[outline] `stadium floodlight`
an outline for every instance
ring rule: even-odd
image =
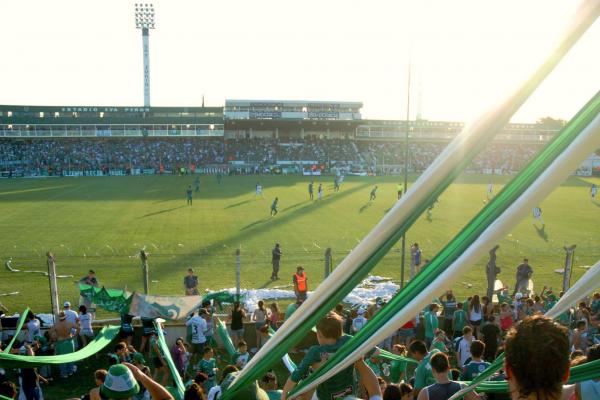
[[[149,29],[155,29],[155,11],[152,3],[135,3],[135,18],[136,28],[142,30],[143,48],[144,70],[144,76],[143,80],[144,84],[144,107],[150,107],[150,83],[149,60]]]

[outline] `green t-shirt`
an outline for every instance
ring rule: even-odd
[[[471,381],[474,379],[486,369],[491,365],[487,362],[478,362],[472,361],[463,367],[461,374],[461,378],[466,381]]]
[[[355,394],[354,375],[354,365],[340,371],[331,378],[317,386],[317,398],[325,400],[341,399]],[[348,335],[342,335],[334,345],[317,345],[311,346],[302,361],[292,373],[290,379],[294,382],[298,382],[307,376],[309,369],[313,364],[323,362],[332,356],[337,350],[352,338]]]
[[[441,352],[446,352],[447,350],[447,349],[444,343],[439,341],[434,341],[432,344],[432,348],[439,350]]]
[[[390,364],[391,364],[390,373],[390,381],[393,383],[399,383],[401,378],[402,373],[406,371],[407,367],[407,362],[405,361],[396,360],[392,360]]]
[[[215,371],[216,365],[216,360],[213,358],[207,360],[203,358],[202,358],[198,364],[198,371],[204,373],[208,376],[209,380],[215,380],[216,375]]]
[[[379,363],[375,362],[370,359],[366,359],[365,362],[372,370],[376,376],[383,376],[382,371],[380,366]]]
[[[285,319],[287,319],[295,312],[297,308],[297,304],[296,303],[292,303],[286,308],[285,315]]]
[[[415,371],[414,389],[422,389],[427,386],[434,384],[435,380],[432,373],[432,369],[430,363],[430,359],[432,355],[440,351],[436,349],[432,349],[418,365]]]
[[[280,400],[282,395],[282,391],[280,390],[268,390],[266,392],[269,398],[269,400]]]
[[[425,327],[425,337],[429,339],[433,339],[434,337],[434,332],[438,329],[439,321],[436,313],[431,311],[425,313],[424,317]]]
[[[460,309],[461,310],[456,310],[454,313],[454,331],[457,332],[462,332],[462,330],[466,325],[466,313],[464,310]]]
[[[509,305],[513,303],[513,302],[512,298],[508,295],[498,294],[497,297],[498,297],[498,301],[500,304],[505,303],[509,304]]]

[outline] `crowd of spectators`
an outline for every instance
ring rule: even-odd
[[[590,400],[600,393],[600,381],[593,379],[564,387],[569,367],[600,359],[600,336],[597,331],[600,315],[600,292],[586,298],[553,321],[541,315],[556,304],[563,295],[545,287],[538,293],[524,291],[510,295],[508,288],[497,290],[492,299],[475,293],[460,300],[449,290],[350,368],[341,372],[316,390],[319,399],[342,391],[351,398],[395,400],[445,400],[466,385],[460,382],[472,380],[488,368],[500,353],[506,353],[506,366],[491,377],[492,381],[508,380],[511,393],[492,393],[487,399],[525,398],[539,400],[567,398]],[[246,313],[237,303],[228,322],[245,322],[257,330],[257,348],[250,348],[244,338],[244,324],[230,325],[236,349],[234,355],[223,355],[215,341],[216,307],[207,300],[188,320],[188,337],[177,338],[170,352],[177,370],[186,383],[186,399],[218,399],[238,370],[243,369],[260,346],[270,338],[269,329],[276,329],[294,313],[303,313],[301,298],[282,311],[275,303],[263,308],[260,320],[255,313]],[[151,322],[142,334],[147,340],[136,349],[131,331],[131,316],[123,315],[121,337],[109,352],[104,368],[96,371],[89,381],[96,384],[82,399],[173,399],[168,387],[173,386],[163,350],[158,344],[157,334]],[[323,354],[334,352],[368,324],[387,304],[381,297],[371,303],[351,306],[340,304],[317,323],[317,344],[301,352],[303,359],[285,382],[278,383],[277,374],[269,372],[250,390],[242,391],[245,399],[266,399],[262,391],[272,399],[286,399],[286,393],[320,364]],[[24,338],[13,345],[11,353],[34,357],[41,355],[66,354],[86,345],[85,336],[93,318],[86,317],[85,305],[77,314],[66,301],[57,321],[52,329],[42,333],[40,322],[32,312],[27,316]],[[15,372],[0,370],[0,394],[13,399],[20,390],[24,399],[40,399],[43,385],[58,379],[63,382],[83,378],[75,366],[63,365],[58,370],[45,366],[41,368],[23,368]],[[62,348],[65,341],[73,341],[68,353]],[[486,398],[473,392],[466,399]],[[17,388],[9,382],[19,377]],[[355,372],[361,377],[357,384],[353,377]],[[0,348],[4,349],[8,340]]]
[[[153,169],[157,171],[178,171],[182,168],[193,168],[218,165],[223,166],[231,162],[240,162],[250,165],[271,166],[280,161],[298,162],[308,161],[323,165],[353,165],[378,173],[400,173],[404,162],[404,144],[400,142],[356,141],[345,139],[319,139],[313,136],[303,138],[283,139],[164,138],[50,139],[0,140],[0,172],[20,171],[27,175],[59,174],[63,171],[99,171],[141,169]],[[511,144],[494,143],[475,158],[469,169],[479,173],[494,169],[507,173],[519,170],[530,160],[539,149],[539,145]],[[409,143],[409,170],[422,171],[427,168],[445,147],[445,143]]]

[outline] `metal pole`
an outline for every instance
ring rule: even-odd
[[[47,259],[48,275],[49,281],[51,302],[52,312],[55,323],[59,313],[59,301],[57,284],[56,269],[55,256],[50,252],[46,252]]]
[[[148,253],[146,253],[144,249],[140,250],[140,257],[142,266],[143,280],[144,289],[144,293],[147,294],[149,293],[149,274],[148,257]]]
[[[142,28],[143,47],[144,77],[144,107],[150,107],[150,83],[149,60],[149,28]]]
[[[241,259],[240,252],[241,254],[240,248],[236,249],[236,301],[240,302],[241,288]]]
[[[408,189],[408,154],[409,134],[410,126],[409,128],[410,110],[410,99],[411,77],[411,62],[409,58],[408,74],[407,97],[406,121],[405,138],[404,161],[404,191],[403,195],[405,195]],[[405,273],[406,238],[403,234],[401,242],[401,271],[400,288],[402,289],[404,285]]]
[[[324,274],[324,278],[326,278],[328,277],[331,270],[331,248],[328,247],[325,251]]]
[[[563,282],[562,289],[565,293],[570,287],[570,283],[572,274],[572,269],[574,257],[574,252],[577,245],[573,245],[569,247],[563,247],[566,252],[565,264],[563,272]]]

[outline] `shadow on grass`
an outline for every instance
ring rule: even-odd
[[[181,206],[171,208],[158,211],[146,214],[140,217],[140,218],[144,218],[153,216],[157,215],[174,211],[188,206],[184,205],[181,205]]]
[[[372,202],[368,201],[370,202],[368,202],[359,209],[359,213],[362,213],[372,205]]]
[[[206,257],[210,257],[215,253],[221,251],[224,247],[233,248],[237,246],[248,238],[260,235],[267,231],[274,231],[278,228],[314,211],[313,202],[301,202],[288,207],[288,209],[293,208],[293,211],[283,212],[272,218],[268,217],[246,226],[236,233],[228,237],[199,248],[195,251],[185,254],[180,255],[172,259],[172,265],[192,265],[201,263]],[[356,192],[362,190],[372,184],[368,182],[345,191],[340,192],[328,199],[327,204],[332,204],[342,200]],[[172,273],[166,269],[162,269],[154,273],[156,278],[159,279],[165,274]]]
[[[224,209],[228,209],[240,206],[248,203],[252,201],[254,201],[249,199],[240,202],[231,204],[225,207],[224,208]]]
[[[534,229],[535,227],[536,232],[544,241],[548,242],[548,235],[545,230],[545,224],[542,225],[541,228],[538,228],[538,226],[534,224],[533,223]]]

